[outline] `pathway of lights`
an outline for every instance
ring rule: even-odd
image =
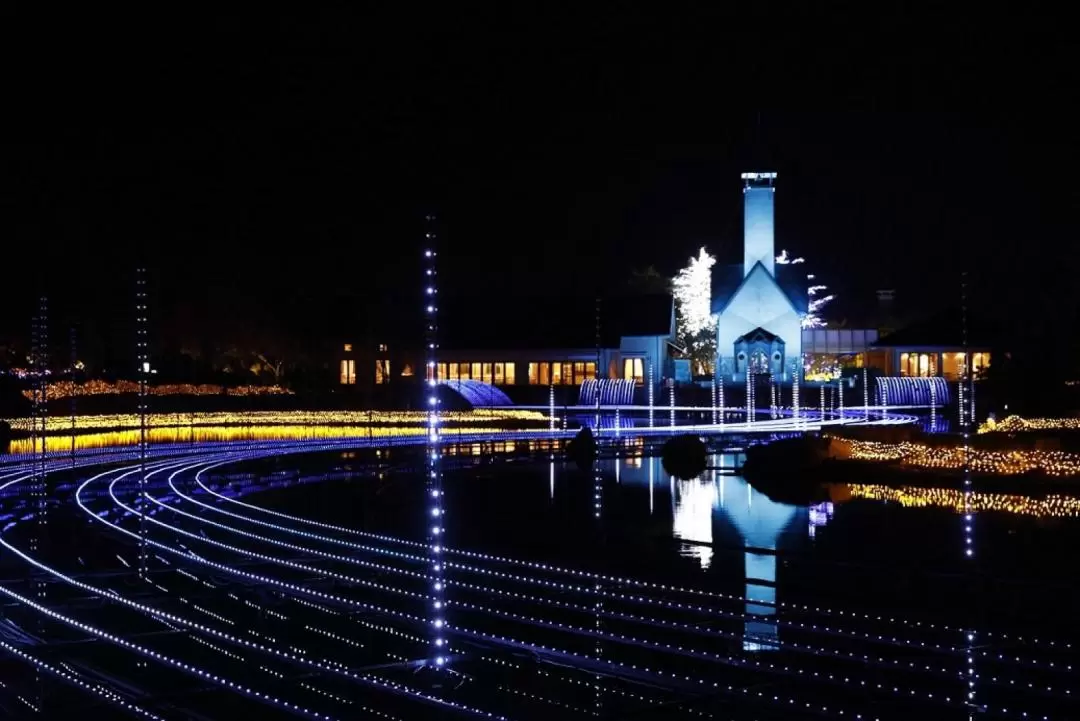
[[[1080,498],[1058,495],[1048,495],[1042,498],[1019,495],[984,493],[971,493],[970,504],[972,512],[998,512],[1042,518],[1059,518],[1080,517]],[[853,498],[858,498],[894,502],[906,507],[918,508],[927,507],[944,507],[959,513],[967,512],[965,494],[962,490],[939,488],[897,487],[869,484],[848,485],[848,490]]]
[[[700,604],[669,600],[672,594],[690,594],[698,598],[735,599],[739,597],[639,580],[556,567],[552,565],[489,555],[473,551],[445,549],[447,554],[469,558],[475,563],[520,567],[527,570],[520,574],[509,573],[504,570],[472,566],[490,578],[498,579],[500,583],[527,583],[545,585],[559,593],[555,598],[540,598],[499,586],[482,586],[459,581],[458,586],[473,593],[482,593],[491,598],[501,597],[521,600],[532,599],[533,606],[550,607],[564,611],[555,615],[559,621],[540,615],[521,613],[464,600],[459,604],[465,614],[459,623],[446,629],[454,635],[497,642],[502,646],[530,650],[534,654],[546,654],[595,671],[596,657],[564,649],[554,648],[505,635],[506,622],[513,622],[520,628],[547,628],[571,637],[579,636],[608,641],[627,647],[639,646],[648,649],[655,663],[664,663],[659,654],[676,654],[755,670],[771,674],[800,677],[819,682],[851,687],[860,691],[876,689],[903,698],[923,698],[928,701],[956,706],[963,705],[959,699],[946,700],[947,694],[932,694],[927,691],[860,680],[857,674],[862,667],[880,664],[951,677],[957,673],[957,668],[944,661],[933,667],[904,660],[795,643],[784,642],[783,646],[792,650],[800,649],[813,656],[825,655],[835,659],[846,652],[856,667],[846,673],[836,669],[820,670],[820,665],[812,662],[806,667],[795,665],[797,658],[784,657],[783,662],[769,662],[767,657],[732,657],[679,644],[670,634],[676,632],[689,634],[693,638],[723,635],[724,631],[718,628],[704,630],[685,617],[695,606],[710,615],[726,614],[742,619],[744,615],[704,607]],[[428,544],[342,528],[265,509],[213,491],[198,478],[203,468],[289,450],[287,446],[280,445],[269,449],[236,451],[225,448],[213,453],[191,453],[191,460],[160,462],[154,466],[154,474],[169,472],[170,494],[154,500],[159,510],[175,512],[169,515],[198,524],[199,529],[209,528],[272,545],[290,547],[308,556],[326,558],[328,554],[300,544],[292,544],[277,537],[254,534],[228,524],[208,523],[209,518],[183,511],[174,504],[185,500],[179,493],[182,481],[195,471],[196,485],[208,493],[203,499],[212,498],[286,523],[276,524],[230,512],[221,514],[274,531],[340,545],[349,545],[344,539],[328,536],[320,538],[317,534],[297,528],[296,524],[371,539],[385,545],[365,546],[354,550],[365,550],[407,560],[410,555],[422,559],[421,555],[392,550],[395,545],[415,548],[422,553]],[[663,684],[686,689],[709,689],[738,698],[751,698],[774,707],[793,711],[809,709],[817,713],[850,718],[870,718],[836,706],[822,706],[756,686],[725,686],[710,678],[667,671],[661,667],[649,669],[622,661],[617,656],[603,661],[602,669],[609,674],[643,674]],[[192,566],[203,566],[216,572],[269,585],[296,600],[318,599],[320,603],[349,608],[364,608],[385,618],[395,619],[420,629],[425,622],[422,616],[321,591],[249,571],[194,554],[184,547],[175,548],[155,539],[151,545],[176,560]],[[566,611],[575,612],[596,612],[595,604],[573,604],[573,595],[594,596],[599,592],[607,599],[652,608],[655,613],[662,609],[671,609],[677,612],[673,619],[622,612],[616,604],[605,610],[605,618],[616,618],[622,623],[640,623],[644,633],[650,626],[665,629],[659,638],[611,631],[598,635],[597,629],[565,622]],[[851,638],[865,637],[867,641],[889,644],[889,637],[854,630],[836,625],[864,620],[892,624],[909,634],[919,629],[952,630],[927,624],[914,624],[904,619],[886,619],[869,615],[780,603],[779,607],[786,612],[781,618],[789,627],[797,627],[788,612],[822,614],[833,620],[825,624],[801,623],[802,627],[813,631],[816,635],[845,634]],[[293,655],[288,661],[330,673],[342,672],[343,664],[329,660],[322,660],[286,647],[275,649],[261,642],[255,643],[232,635],[241,632],[237,629],[222,630],[215,625],[200,624],[205,629],[198,632],[219,644],[223,642],[248,651],[279,658],[281,653]],[[398,596],[405,592],[414,596],[424,596],[389,583],[379,583],[311,566],[306,572],[326,577],[350,579],[343,587],[347,589],[351,584]],[[162,534],[159,538],[173,538],[174,534],[249,558],[254,556],[271,557],[248,549],[222,544],[209,536],[184,532],[181,528],[163,523],[155,518],[156,522],[171,530],[171,534]],[[130,468],[98,474],[79,486],[79,495],[92,484],[108,483],[110,493],[117,493],[134,470]],[[138,521],[133,515],[116,515],[116,521],[111,521],[91,510],[80,500],[78,504],[98,521],[125,535],[138,536],[122,526]],[[363,677],[376,687],[430,702],[431,697],[390,681]],[[503,618],[498,634],[469,626],[489,617]],[[1046,665],[1022,658],[1002,657],[996,661],[1012,665],[1045,669]],[[1016,718],[1040,718],[1019,710],[990,709],[988,715]],[[153,605],[126,599],[147,616],[161,618],[163,611]],[[538,577],[537,572],[587,580],[586,584],[575,584]],[[370,567],[369,563],[352,553],[341,556],[339,562]],[[291,704],[254,690],[254,698],[273,704]],[[321,689],[319,695],[333,703],[344,703],[343,698]],[[115,592],[97,589],[98,593],[116,603],[124,603],[111,597]],[[116,504],[132,513],[135,509],[114,496]],[[1067,690],[1051,687],[1045,693],[1070,695]],[[618,593],[620,586],[643,589],[633,593]],[[172,624],[197,623],[174,615]],[[903,646],[911,645],[911,638],[892,638]],[[948,657],[959,650],[949,646],[940,651]],[[201,513],[211,510],[207,503],[197,502]],[[935,646],[931,643],[915,642],[928,651]],[[426,573],[397,569],[424,578]],[[608,591],[599,587],[601,581],[614,590]],[[214,673],[208,670],[195,669],[201,675]],[[293,567],[303,568],[306,564],[291,562]],[[980,633],[980,638],[991,638],[992,634]],[[671,660],[677,666],[683,666],[683,661]],[[194,501],[194,497],[185,495],[188,503]],[[465,570],[466,564],[452,564]],[[155,663],[169,663],[152,657]],[[93,591],[84,584],[82,591]],[[650,595],[660,592],[660,599]],[[454,703],[443,698],[442,703]],[[56,571],[38,566],[42,570]],[[219,551],[214,558],[222,557]]]
[[[893,462],[926,468],[959,470],[964,468],[966,452],[973,472],[983,474],[1014,475],[1038,471],[1054,476],[1071,476],[1080,474],[1080,454],[1060,451],[1019,450],[1003,451],[958,447],[933,447],[911,442],[890,443],[843,439],[850,447],[850,458],[855,460]]]

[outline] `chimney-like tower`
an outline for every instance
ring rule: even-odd
[[[774,222],[774,182],[777,176],[776,172],[747,172],[740,175],[744,182],[744,276],[748,275],[757,262],[761,262],[770,275],[775,275]]]

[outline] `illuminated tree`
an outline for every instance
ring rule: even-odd
[[[716,353],[715,323],[717,317],[711,313],[711,271],[716,259],[702,247],[696,257],[692,257],[688,266],[678,272],[672,282],[676,313],[677,341],[686,351],[694,367],[695,372],[702,373],[710,372]]]
[[[807,312],[801,316],[801,327],[805,329],[810,328],[821,328],[828,324],[821,316],[822,309],[836,297],[832,294],[824,295],[819,295],[827,290],[827,286],[818,284],[808,286],[807,291],[809,300]],[[780,255],[775,258],[776,265],[791,265],[805,263],[804,258],[800,257],[795,258],[789,257],[786,250],[782,250]],[[807,281],[815,280],[814,274],[807,274]]]

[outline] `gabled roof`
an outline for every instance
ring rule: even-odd
[[[765,274],[769,273],[759,261],[751,270],[750,274],[744,274],[744,264],[735,264],[715,267],[713,275],[711,312],[720,315],[760,264]],[[805,271],[789,265],[775,265],[773,279],[781,291],[789,301],[797,313],[805,313],[808,307],[807,282]]]
[[[772,343],[778,341],[783,345],[784,341],[774,334],[761,327],[757,327],[736,339],[734,343],[745,342],[749,343],[758,342]]]

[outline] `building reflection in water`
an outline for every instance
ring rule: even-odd
[[[622,470],[623,483],[649,483],[650,514],[653,510],[654,479],[668,477],[672,496],[672,537],[686,542],[681,553],[696,560],[705,569],[722,570],[725,554],[717,555],[716,550],[729,544],[721,540],[732,529],[738,534],[743,550],[742,567],[746,598],[743,648],[748,651],[774,650],[778,641],[777,624],[771,619],[776,613],[777,551],[787,532],[805,538],[832,518],[832,503],[819,504],[810,508],[775,502],[751,487],[742,477],[732,474],[737,460],[733,454],[722,454],[710,457],[710,470],[695,480],[677,481],[665,472],[658,458],[645,458],[641,466],[626,465]]]

